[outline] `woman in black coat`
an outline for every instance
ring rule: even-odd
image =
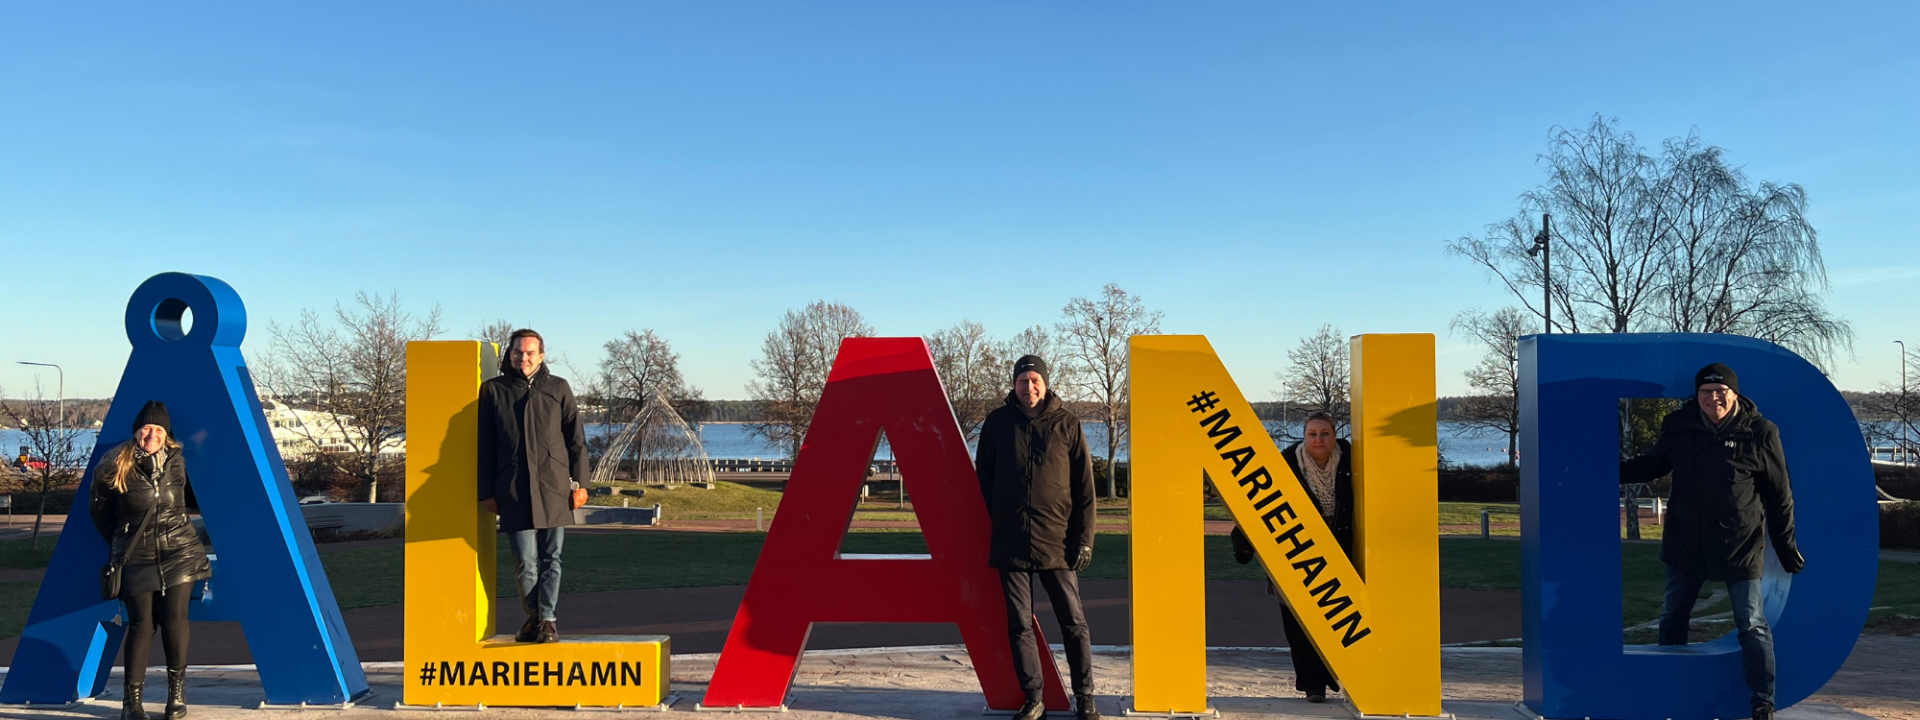
[[[192,496],[180,444],[173,439],[165,404],[150,400],[135,418],[133,438],[109,451],[94,472],[90,500],[91,515],[99,532],[110,544],[111,560],[122,565],[120,595],[129,623],[125,642],[123,720],[146,720],[142,697],[151,639],[156,623],[161,631],[168,676],[167,720],[185,717],[184,686],[188,639],[188,606],[193,582],[210,578],[210,564],[187,512],[197,506]]]
[[[1314,498],[1316,508],[1333,532],[1343,551],[1352,557],[1354,509],[1350,442],[1337,438],[1334,419],[1326,413],[1314,412],[1305,421],[1304,440],[1287,447],[1282,453],[1287,463],[1308,493]],[[1296,674],[1296,689],[1304,693],[1311,703],[1324,703],[1329,688],[1337,691],[1340,687],[1294,614],[1282,603],[1282,620]],[[1237,525],[1231,536],[1237,562],[1249,564],[1255,557],[1255,547]],[[1269,579],[1269,594],[1278,594]]]

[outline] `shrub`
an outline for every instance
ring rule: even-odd
[[[1894,503],[1884,503],[1880,506],[1881,526],[1881,546],[1888,548],[1920,549],[1920,502],[1909,501]]]
[[[1442,469],[1439,473],[1439,500],[1445,502],[1517,502],[1519,498],[1519,476],[1517,470],[1503,466],[1487,467],[1456,466]]]

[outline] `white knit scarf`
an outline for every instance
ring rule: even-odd
[[[1336,477],[1342,454],[1339,446],[1336,442],[1324,467],[1318,465],[1303,446],[1299,449],[1298,458],[1304,478],[1315,498],[1320,512],[1324,518],[1333,518],[1335,510]]]

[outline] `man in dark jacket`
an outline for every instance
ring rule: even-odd
[[[1038,355],[1020,357],[1013,367],[1014,388],[1004,404],[986,417],[977,445],[976,469],[992,522],[989,563],[1001,571],[1016,672],[1027,699],[1015,720],[1037,720],[1043,716],[1041,662],[1032,622],[1032,584],[1037,578],[1046,591],[1060,623],[1072,677],[1072,687],[1080,720],[1098,720],[1092,694],[1091,640],[1079,598],[1077,574],[1091,563],[1094,525],[1094,486],[1091,459],[1079,421],[1047,386],[1048,367]]]
[[[520,642],[554,642],[558,640],[556,609],[559,590],[564,527],[574,523],[574,491],[589,475],[584,430],[570,386],[564,379],[552,375],[544,362],[544,341],[538,333],[524,328],[511,335],[499,374],[483,383],[479,399],[479,501],[490,512],[499,516],[499,529],[508,535],[516,563],[519,591],[527,619],[514,639]]]
[[[1658,635],[1661,645],[1686,645],[1692,607],[1704,582],[1725,581],[1732,606],[1755,720],[1772,720],[1774,708],[1775,664],[1769,625],[1765,616],[1760,583],[1769,539],[1785,572],[1798,573],[1806,564],[1795,543],[1791,488],[1778,428],[1764,417],[1750,399],[1740,396],[1737,376],[1731,368],[1717,363],[1702,368],[1695,376],[1696,397],[1665,418],[1657,444],[1648,454],[1621,463],[1621,483],[1645,482],[1672,473],[1672,489],[1660,557],[1668,567],[1668,584]]]

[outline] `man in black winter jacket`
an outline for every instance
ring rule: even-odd
[[[573,393],[565,380],[551,374],[544,362],[544,339],[534,330],[521,329],[510,336],[499,374],[482,384],[479,401],[479,501],[486,510],[499,516],[499,529],[508,536],[516,564],[519,591],[527,619],[514,639],[520,642],[554,642],[558,640],[556,609],[560,583],[564,527],[574,523],[574,490],[590,477],[583,426]]]
[[[1661,556],[1668,569],[1665,603],[1660,621],[1659,640],[1662,645],[1686,645],[1692,607],[1703,584],[1710,580],[1727,583],[1755,720],[1773,720],[1775,668],[1770,629],[1762,601],[1761,584],[1765,547],[1770,540],[1784,570],[1797,574],[1806,564],[1795,543],[1791,487],[1778,429],[1750,399],[1740,396],[1737,376],[1731,368],[1715,362],[1696,373],[1696,397],[1665,418],[1657,444],[1649,453],[1620,464],[1621,483],[1645,482],[1672,473],[1671,498],[1665,524]]]
[[[1004,404],[986,417],[977,445],[976,469],[992,522],[989,563],[1000,571],[1005,592],[1009,634],[1014,646],[1015,670],[1027,698],[1015,720],[1037,720],[1043,716],[1041,662],[1032,622],[1032,584],[1037,578],[1047,593],[1061,626],[1080,720],[1096,720],[1099,716],[1093,702],[1091,640],[1079,597],[1077,574],[1091,563],[1094,525],[1094,486],[1091,459],[1079,421],[1048,387],[1048,367],[1042,358],[1031,354],[1018,359],[1013,368],[1014,387]]]

